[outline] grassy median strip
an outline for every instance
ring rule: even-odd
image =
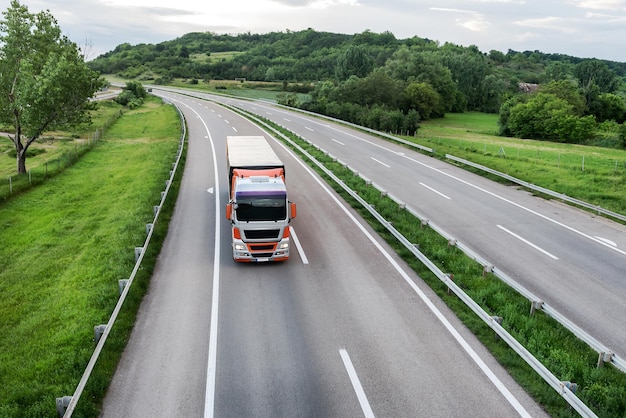
[[[146,236],[145,225],[153,220],[153,206],[158,204],[178,148],[180,136],[180,121],[175,109],[157,99],[149,99],[142,108],[128,112],[111,127],[103,141],[72,166],[47,182],[4,203],[0,211],[0,319],[0,417],[36,417],[56,415],[55,398],[72,395],[94,348],[94,326],[106,323],[119,296],[118,281],[128,277],[134,265],[134,247],[142,246]],[[102,383],[114,369],[115,358],[97,378],[86,401],[98,403],[97,395],[102,393]],[[136,310],[155,258],[147,257],[132,304]],[[123,341],[132,324],[132,309],[121,322],[117,343]],[[161,246],[156,237],[152,247]],[[167,225],[167,219],[161,219],[162,224]]]
[[[454,281],[489,314],[503,318],[503,327],[527,349],[560,380],[574,382],[578,385],[576,395],[600,417],[626,416],[626,375],[612,366],[597,367],[598,354],[557,322],[540,311],[530,315],[530,302],[491,274],[484,275],[482,266],[468,257],[433,230],[422,225],[420,221],[388,197],[381,196],[381,192],[370,185],[350,170],[297,136],[264,119],[269,126],[292,139],[371,205],[402,234],[411,242],[418,245],[420,250],[444,272],[454,275]],[[311,164],[330,185],[367,220],[370,224],[450,307],[470,330],[474,333],[527,392],[553,417],[574,417],[579,415],[551,387],[484,323],[431,272],[361,205],[316,166]],[[307,162],[305,155],[300,156]]]

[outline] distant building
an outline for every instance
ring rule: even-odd
[[[535,92],[538,88],[539,86],[538,84],[528,83],[518,82],[518,87],[521,92],[527,93],[531,93]]]

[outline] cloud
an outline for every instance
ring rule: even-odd
[[[576,6],[576,7],[595,10],[603,10],[622,11],[626,11],[626,1],[622,0],[573,0],[572,4]]]
[[[517,26],[531,28],[554,31],[565,33],[574,33],[579,31],[580,20],[572,18],[564,18],[552,16],[545,16],[547,17],[526,19],[515,21],[512,23]]]
[[[305,7],[322,8],[326,8],[334,6],[342,6],[346,5],[351,6],[355,6],[360,5],[358,0],[275,0],[275,2],[286,6],[293,7]]]
[[[475,11],[452,8],[431,7],[430,10],[440,12],[456,14],[458,17],[454,20],[457,25],[474,32],[482,32],[486,31],[490,24],[486,20],[483,14]]]

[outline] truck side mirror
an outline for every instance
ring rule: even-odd
[[[293,202],[289,202],[290,206],[290,219],[292,219],[296,217],[296,204]]]
[[[233,205],[232,203],[228,203],[226,206],[226,211],[225,215],[226,219],[231,220],[232,215]]]

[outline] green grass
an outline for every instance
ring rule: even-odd
[[[230,61],[238,55],[242,54],[244,52],[236,51],[225,51],[223,52],[211,52],[209,56],[205,53],[192,54],[190,58],[195,62],[208,63],[213,64],[226,61]]]
[[[118,298],[118,280],[128,278],[134,264],[134,247],[143,245],[145,238],[145,224],[152,221],[154,205],[158,203],[179,144],[180,124],[176,110],[153,99],[140,109],[128,112],[110,129],[105,139],[72,166],[48,182],[4,203],[0,208],[0,296],[0,417],[35,417],[55,415],[55,398],[72,394],[94,349],[93,330],[94,325],[106,323]],[[102,372],[105,377],[112,369]]]
[[[404,138],[434,149],[437,156],[441,158],[446,154],[454,155],[510,175],[533,184],[541,186],[622,214],[626,213],[626,150],[511,138],[497,136],[497,115],[470,112],[462,114],[448,114],[445,118],[423,122],[416,136]]]
[[[0,143],[0,203],[20,193],[48,180],[76,162],[83,155],[96,145],[98,140],[110,125],[120,117],[123,111],[121,106],[112,101],[103,101],[98,103],[98,109],[92,112],[92,124],[85,124],[74,127],[71,131],[56,131],[46,132],[30,146],[27,152],[26,166],[28,174],[18,175],[17,171],[15,147],[12,142],[5,136]]]

